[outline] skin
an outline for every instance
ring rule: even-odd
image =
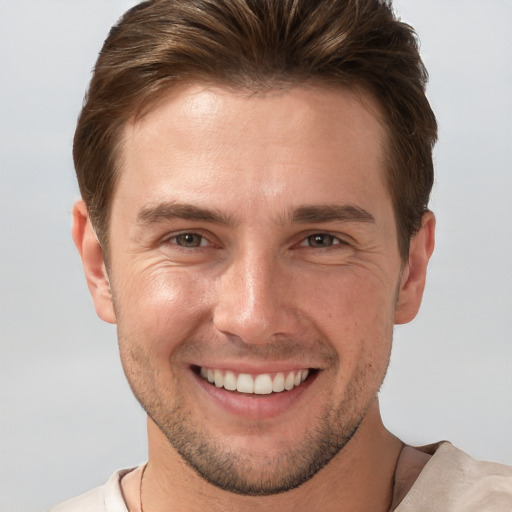
[[[367,94],[313,87],[250,94],[212,85],[194,84],[176,88],[141,119],[131,122],[125,129],[120,176],[112,203],[109,270],[105,266],[102,250],[95,237],[83,201],[75,204],[73,236],[84,263],[85,272],[98,315],[107,322],[117,323],[121,357],[131,388],[148,413],[149,460],[144,479],[144,509],[149,510],[323,510],[387,510],[391,502],[394,468],[403,444],[383,428],[377,397],[389,360],[394,324],[412,321],[420,306],[427,264],[434,245],[434,216],[426,213],[419,233],[411,240],[409,261],[400,261],[392,202],[385,183],[385,135],[377,103]],[[255,374],[308,368],[313,376],[293,392],[261,396],[239,395],[207,384],[196,372],[200,366]],[[138,509],[138,476],[122,484],[132,511]]]

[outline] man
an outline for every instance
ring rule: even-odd
[[[426,76],[412,29],[395,19],[387,2],[372,0],[164,0],[145,2],[130,10],[110,32],[100,55],[75,135],[74,158],[82,199],[74,207],[73,233],[98,316],[117,325],[122,364],[133,391],[148,415],[149,462],[142,467],[118,472],[105,485],[52,510],[56,511],[271,510],[327,511],[512,510],[512,469],[492,463],[478,463],[446,442],[417,449],[406,445],[382,426],[377,396],[388,365],[394,325],[411,321],[420,307],[428,261],[434,248],[434,216],[427,208],[433,177],[431,152],[436,138],[436,121],[424,94]]]

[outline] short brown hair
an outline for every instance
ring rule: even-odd
[[[178,82],[208,81],[240,89],[259,90],[286,85],[317,83],[346,88],[361,88],[373,94],[382,108],[389,137],[388,152],[388,185],[395,211],[401,258],[407,258],[410,239],[418,230],[427,207],[433,182],[432,150],[437,136],[436,120],[425,95],[427,73],[419,55],[417,40],[413,29],[394,16],[390,1],[380,0],[149,0],[141,3],[128,11],[111,30],[100,53],[78,123],[74,140],[74,160],[80,190],[101,243],[108,252],[108,229],[110,206],[120,168],[121,134],[124,126]]]

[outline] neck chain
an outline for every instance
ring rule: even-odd
[[[139,491],[140,501],[139,506],[140,504],[140,512],[144,512],[143,505],[142,490],[143,492],[143,481],[145,472],[147,467],[147,463],[143,466],[140,482],[140,487]]]

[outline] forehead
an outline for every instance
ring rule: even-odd
[[[243,205],[263,200],[281,203],[295,194],[304,197],[309,193],[314,201],[345,201],[344,195],[363,195],[368,186],[385,188],[385,156],[386,134],[377,102],[364,92],[313,86],[288,88],[257,93],[234,90],[216,85],[194,84],[176,87],[163,97],[143,116],[129,123],[125,129],[122,147],[121,175],[113,201],[138,201],[143,191],[155,201],[168,200],[173,190],[180,192],[180,200],[195,201],[207,196],[212,200],[223,201],[227,192],[237,189]]]
[[[265,130],[259,134],[275,138],[280,134],[289,133],[294,130],[294,135],[306,135],[307,128],[315,128],[315,132],[327,132],[334,136],[337,124],[350,125],[355,137],[363,137],[371,130],[376,139],[383,139],[386,131],[383,114],[378,102],[371,94],[361,89],[332,87],[322,84],[306,84],[295,86],[284,84],[278,87],[259,90],[237,89],[212,83],[184,83],[175,86],[169,90],[160,94],[153,102],[149,102],[140,115],[134,116],[127,124],[124,135],[138,137],[154,128],[174,128],[175,136],[179,135],[180,127],[189,128],[206,132],[215,122],[215,130],[219,135],[227,131],[237,132],[244,137],[250,129],[249,120],[253,123],[266,117]],[[244,131],[238,132],[245,120]],[[271,132],[274,127],[279,133]]]

